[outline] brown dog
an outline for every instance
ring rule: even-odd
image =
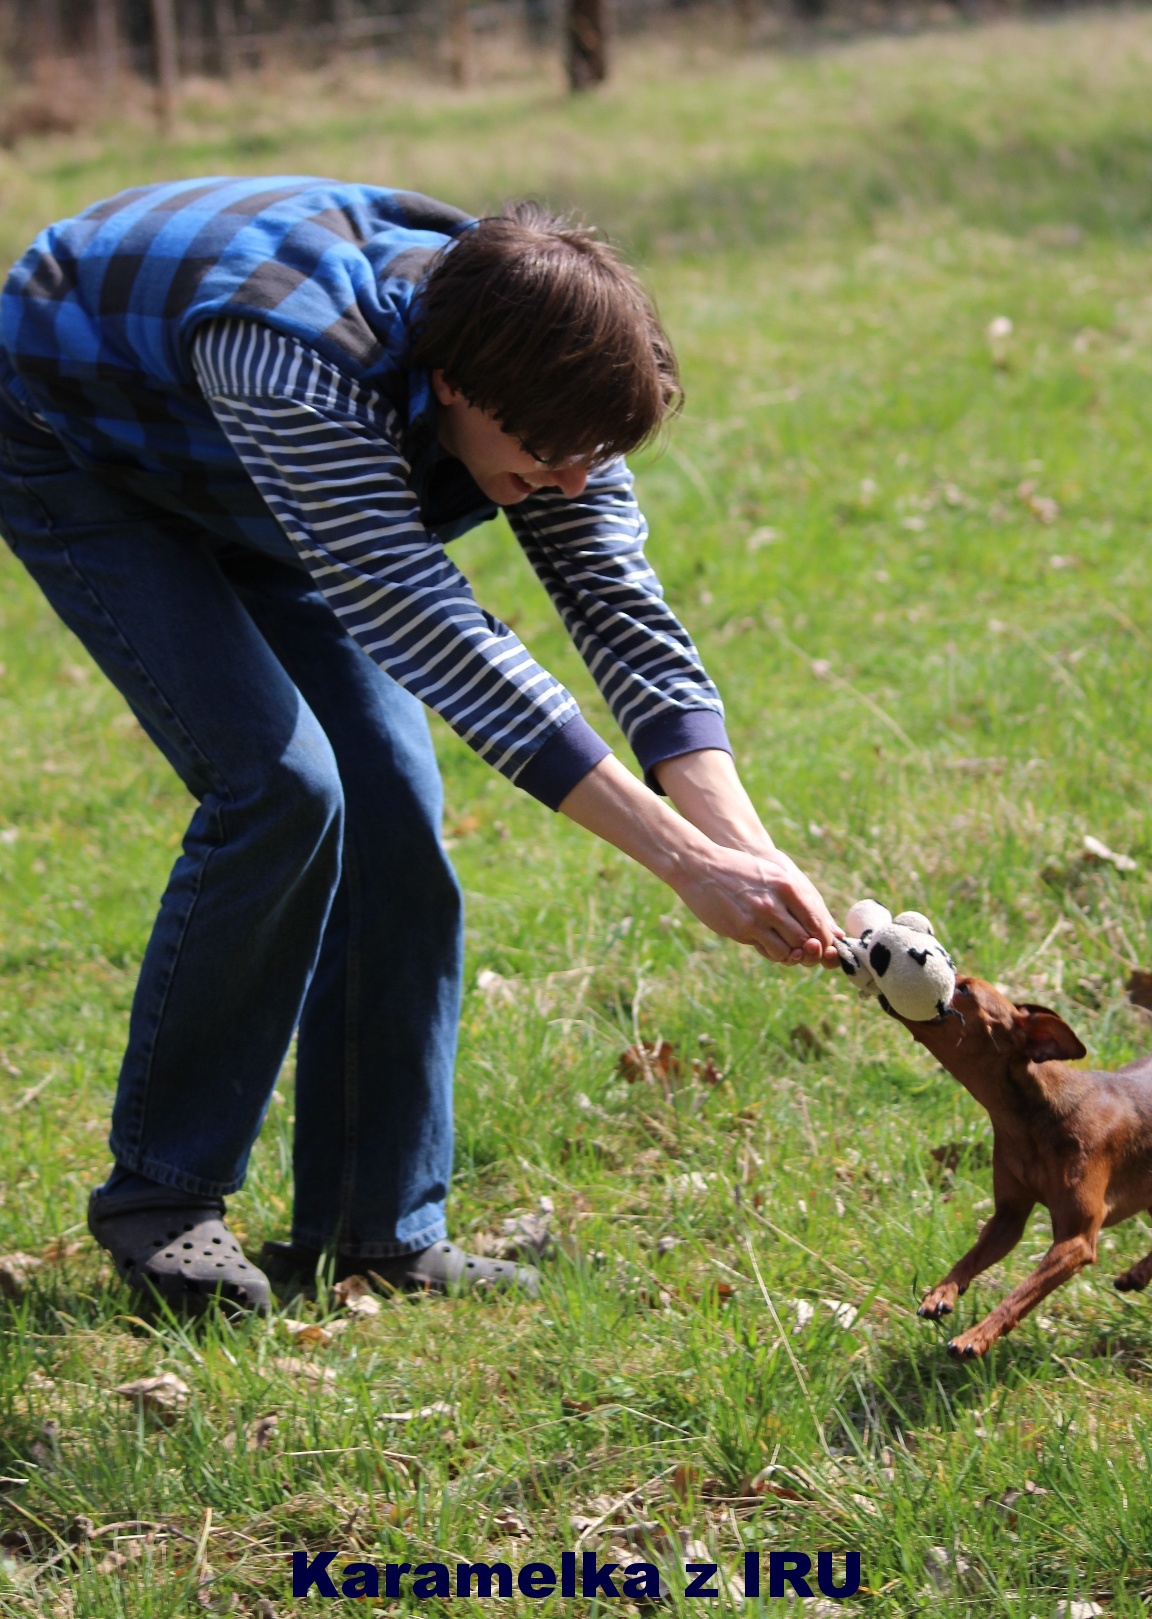
[[[1152,1207],[1152,1056],[1138,1059],[1113,1072],[1078,1071],[1067,1064],[1087,1054],[1079,1039],[1056,1013],[1039,1005],[1017,1005],[979,978],[960,976],[948,1013],[931,1023],[900,1021],[989,1113],[993,1126],[993,1183],[995,1210],[972,1247],[925,1297],[918,1313],[933,1320],[950,1313],[973,1279],[1009,1253],[1019,1241],[1031,1211],[1039,1201],[1050,1211],[1054,1242],[1035,1271],[978,1324],[948,1343],[949,1354],[970,1358],[982,1355],[1046,1296],[1096,1258],[1098,1232]],[[1118,1290],[1142,1290],[1152,1279],[1151,1252],[1114,1281]]]

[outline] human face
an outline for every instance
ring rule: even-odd
[[[528,451],[515,436],[505,432],[495,417],[468,402],[465,397],[446,383],[442,369],[432,370],[433,387],[439,404],[438,437],[443,448],[462,462],[483,493],[500,506],[516,505],[541,488],[556,487],[571,498],[582,493],[592,466],[592,458],[577,458],[553,465],[540,460]]]

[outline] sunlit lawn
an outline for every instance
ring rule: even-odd
[[[1152,1591],[1152,1303],[1108,1286],[1152,1241],[1147,1220],[1107,1235],[1098,1268],[1053,1297],[982,1365],[955,1367],[914,1303],[966,1245],[991,1205],[987,1117],[896,1028],[825,975],[784,974],[708,936],[660,885],[495,778],[438,725],[454,851],[471,907],[453,1235],[499,1243],[505,1221],[550,1203],[557,1241],[541,1303],[394,1301],[325,1344],[293,1345],[282,1325],[145,1328],[83,1232],[84,1198],[107,1164],[104,1136],[136,964],[189,804],[133,721],[9,559],[0,604],[0,1092],[6,1145],[0,1252],[65,1245],[6,1311],[0,1373],[0,1467],[5,1544],[0,1612],[152,1618],[271,1600],[278,1615],[320,1611],[288,1596],[287,1552],[331,1548],[374,1560],[558,1559],[586,1524],[644,1486],[588,1543],[609,1559],[631,1523],[660,1520],[735,1568],[743,1549],[859,1550],[865,1588],[836,1612],[1050,1615],[1068,1597],[1134,1616]],[[132,182],[195,172],[323,172],[420,188],[472,208],[524,190],[584,208],[640,255],[683,359],[690,405],[663,453],[640,464],[653,561],[724,691],[743,772],[774,836],[817,877],[838,913],[863,894],[926,910],[962,966],[1062,1009],[1101,1065],[1124,1061],[1152,1038],[1123,992],[1132,965],[1149,966],[1150,582],[1152,17],[1107,14],[745,59],[630,48],[606,93],[574,103],[532,78],[465,96],[365,73],[193,98],[170,145],[130,121],[0,158],[0,242],[14,256],[40,223]],[[506,529],[494,526],[455,548],[485,604],[508,618],[614,740],[617,734]],[[233,1220],[250,1243],[288,1233],[292,1089],[287,1071]],[[190,1386],[187,1410],[168,1428],[141,1418],[115,1385],[165,1369]],[[682,1066],[669,1087],[623,1081],[616,1060],[637,1032],[676,1043]],[[1047,1246],[1039,1214],[1018,1251],[972,1290],[960,1319],[982,1312]],[[111,1532],[68,1552],[76,1517],[152,1528]],[[1135,872],[1084,860],[1085,833],[1137,861]],[[319,1393],[283,1356],[333,1371]],[[277,1413],[268,1445],[246,1449],[248,1426]],[[726,1077],[713,1086],[692,1071],[710,1057]],[[930,1149],[965,1143],[944,1171]]]

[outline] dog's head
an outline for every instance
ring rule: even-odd
[[[963,1079],[959,1069],[989,1073],[993,1065],[1000,1070],[1018,1063],[1042,1063],[1055,1060],[1072,1061],[1086,1056],[1086,1048],[1057,1012],[1034,1003],[1017,1003],[982,979],[960,974],[948,1009],[932,1023],[916,1023],[901,1019],[916,1039],[925,1046],[948,1071]]]

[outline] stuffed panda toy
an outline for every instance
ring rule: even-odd
[[[955,968],[951,958],[936,939],[930,921],[920,913],[906,910],[895,917],[876,901],[864,900],[853,906],[846,919],[848,938],[836,941],[842,969],[864,997],[877,997],[884,1009],[912,1022],[927,1022],[947,1015],[955,986]]]

